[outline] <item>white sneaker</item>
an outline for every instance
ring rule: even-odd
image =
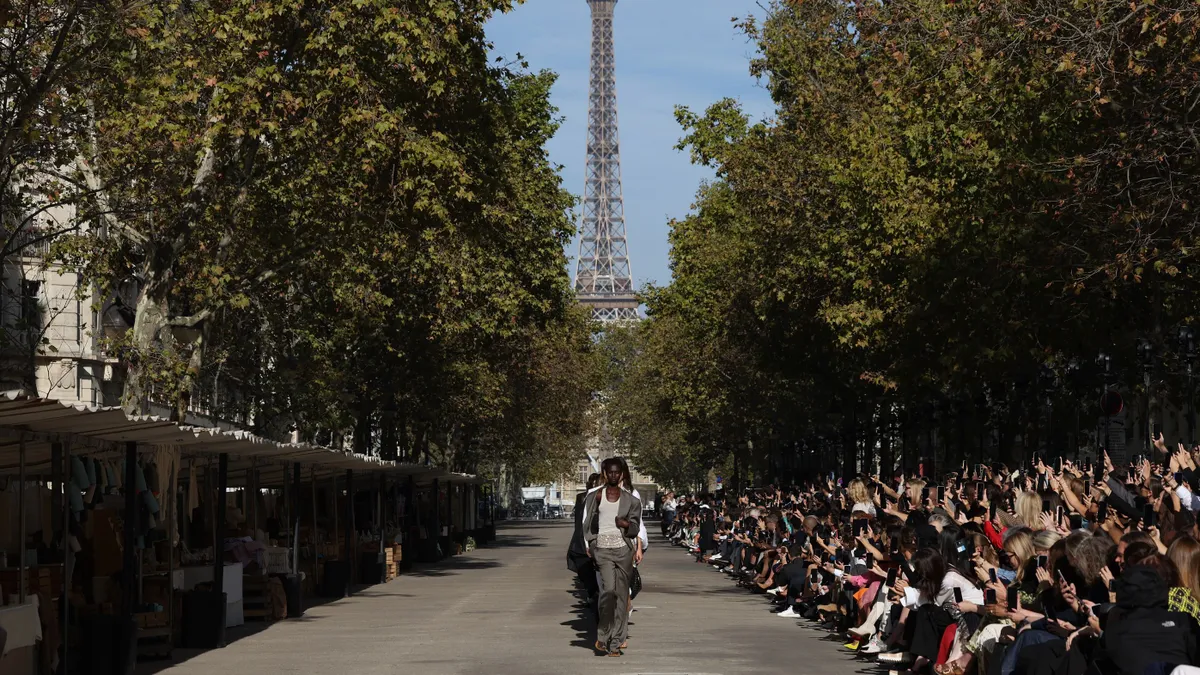
[[[770,594],[775,595],[779,595],[782,591],[782,587],[778,587],[770,589],[767,592]]]
[[[789,606],[788,608],[783,611],[778,613],[777,616],[792,618],[801,616],[797,612],[796,614],[793,607]]]
[[[878,654],[884,650],[884,646],[877,636],[873,636],[870,640],[867,646],[862,649],[862,652],[866,654]]]
[[[718,553],[711,556],[710,555],[710,560],[721,560],[723,556],[719,553]]]

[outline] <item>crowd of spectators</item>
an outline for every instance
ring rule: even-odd
[[[1200,549],[1197,511],[1200,507],[1200,448],[1169,450],[1159,438],[1154,456],[1115,467],[1105,455],[1102,461],[1038,460],[1017,468],[996,464],[959,467],[935,480],[898,473],[890,477],[861,476],[846,483],[822,480],[789,489],[759,487],[734,496],[704,495],[679,498],[672,518],[664,520],[664,534],[706,563],[736,579],[744,588],[769,598],[777,617],[845,637],[845,648],[898,674],[982,675],[1200,675]]]

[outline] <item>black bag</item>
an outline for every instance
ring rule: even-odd
[[[636,565],[632,570],[632,574],[630,582],[631,599],[635,599],[642,589],[642,580],[639,569]]]

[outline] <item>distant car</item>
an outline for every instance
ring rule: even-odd
[[[546,515],[547,518],[552,518],[557,519],[563,517],[563,510],[561,506],[549,506],[546,510],[547,514]]]

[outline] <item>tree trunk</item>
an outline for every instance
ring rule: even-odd
[[[858,473],[857,462],[858,458],[857,435],[856,402],[851,402],[850,411],[845,423],[843,435],[843,477],[845,481],[849,481]]]
[[[892,449],[892,403],[885,399],[881,406],[878,424],[879,428],[880,450],[879,473],[881,480],[888,480],[894,471],[894,461]]]
[[[127,415],[139,415],[148,413],[150,375],[147,371],[149,367],[148,360],[154,352],[161,352],[173,339],[168,330],[168,309],[166,299],[156,283],[149,281],[139,294],[135,307],[135,320],[129,336],[132,352],[124,385],[122,406]]]

